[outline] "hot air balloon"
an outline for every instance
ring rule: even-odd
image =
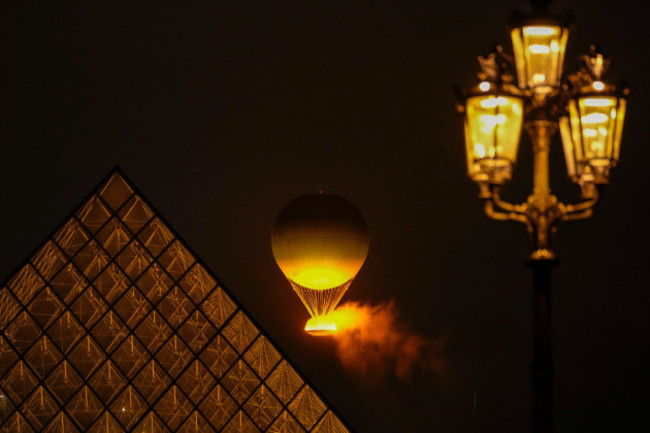
[[[325,335],[336,332],[336,323],[326,318],[336,307],[365,261],[369,246],[368,230],[364,218],[355,206],[339,195],[322,193],[304,195],[293,200],[281,211],[273,227],[271,243],[274,257],[278,265],[307,309],[311,317],[304,329],[312,335]]]

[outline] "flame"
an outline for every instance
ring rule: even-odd
[[[367,376],[378,377],[392,372],[401,380],[409,379],[416,371],[441,373],[445,366],[445,360],[443,355],[445,339],[436,340],[411,332],[406,324],[399,320],[399,313],[394,301],[373,305],[366,305],[353,302],[345,303],[328,315],[310,319],[307,325],[327,324],[334,325],[334,329],[327,330],[327,335],[331,335],[336,343],[337,354],[344,367],[349,371]]]
[[[337,332],[337,323],[335,322],[327,316],[316,316],[309,319],[305,326],[305,331],[311,335],[316,336],[326,336],[331,335]]]

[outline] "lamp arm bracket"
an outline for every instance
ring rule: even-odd
[[[503,221],[512,221],[524,223],[528,226],[530,225],[530,222],[526,216],[520,213],[513,211],[509,211],[503,212],[495,209],[495,203],[491,200],[486,200],[485,202],[484,209],[487,216],[493,219]]]
[[[498,186],[494,186],[492,190],[492,201],[500,208],[508,212],[513,212],[522,215],[526,213],[528,207],[527,204],[514,204],[504,201],[500,196],[500,189]]]
[[[573,204],[565,204],[559,203],[560,211],[562,215],[562,220],[568,220],[574,218],[566,218],[575,214],[582,214],[586,211],[592,211],[597,204],[599,200],[599,196],[596,191],[594,197],[579,203]],[[576,219],[582,219],[581,217]],[[590,212],[590,214],[594,212]]]
[[[593,207],[592,207],[579,212],[564,214],[561,219],[566,222],[571,221],[581,220],[590,218],[593,214]]]

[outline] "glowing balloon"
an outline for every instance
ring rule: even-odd
[[[306,329],[310,333],[320,335],[336,331],[335,324],[322,319],[332,312],[348,288],[365,261],[369,245],[368,229],[362,215],[349,201],[337,195],[319,193],[301,196],[289,203],[280,213],[274,225],[271,238],[273,254],[278,265],[312,316]]]

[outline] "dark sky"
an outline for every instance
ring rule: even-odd
[[[530,423],[531,276],[523,261],[530,248],[525,227],[492,221],[483,216],[475,185],[465,177],[462,125],[454,110],[451,84],[474,85],[475,56],[486,53],[496,43],[509,44],[505,25],[512,8],[528,9],[525,1],[366,1],[288,0],[255,2],[234,0],[206,2],[21,2],[0,11],[9,31],[3,39],[3,75],[0,180],[1,221],[0,274],[3,278],[23,260],[113,166],[118,164],[346,419],[358,432],[523,432]],[[576,59],[593,41],[614,57],[613,78],[629,78],[632,91],[623,137],[622,157],[593,219],[560,227],[555,243],[561,262],[554,272],[553,303],[557,432],[650,432],[650,325],[648,279],[650,224],[647,135],[650,61],[647,14],[632,0],[555,1],[554,11],[575,10],[576,26],[569,39],[567,64],[575,69]],[[393,298],[413,331],[432,338],[447,336],[448,367],[442,377],[425,373],[403,383],[390,375],[373,382],[349,374],[338,363],[331,340],[308,337],[301,329],[308,315],[273,261],[270,246],[270,229],[280,209],[294,197],[320,189],[341,194],[356,204],[367,220],[372,238],[368,259],[345,299],[374,304]],[[510,200],[524,200],[531,185],[531,149],[527,138],[523,139],[514,178],[503,193]],[[577,201],[579,189],[567,181],[558,136],[552,149],[552,188],[565,201]],[[475,420],[472,407],[474,390],[479,393]]]

